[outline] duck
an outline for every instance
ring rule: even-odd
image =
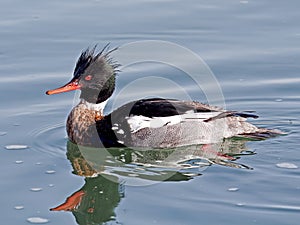
[[[243,112],[233,111],[195,101],[189,101],[172,99],[156,98],[146,98],[126,103],[109,114],[104,115],[104,109],[115,90],[116,82],[116,77],[121,72],[119,69],[120,65],[111,57],[111,53],[119,48],[110,49],[107,44],[102,50],[96,52],[96,46],[82,51],[75,66],[73,76],[69,82],[61,87],[46,91],[47,96],[76,90],[80,90],[80,101],[71,111],[68,116],[66,124],[66,129],[69,140],[78,145],[94,147],[127,147],[150,148],[173,148],[192,145],[202,145],[216,143],[228,138],[245,138],[257,140],[265,139],[282,134],[284,133],[275,129],[260,128],[248,122],[247,119],[252,118],[256,119],[258,116],[252,112],[247,111]]]

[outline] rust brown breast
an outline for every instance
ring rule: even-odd
[[[81,145],[91,145],[89,144],[93,138],[98,137],[96,126],[96,122],[97,120],[101,120],[103,117],[99,111],[88,109],[84,106],[85,105],[80,103],[75,107],[73,108],[68,117],[66,126],[67,128],[67,133],[70,140],[74,143]]]

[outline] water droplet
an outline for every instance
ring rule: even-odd
[[[20,150],[29,148],[29,146],[25,145],[7,145],[4,147],[8,150]]]
[[[31,191],[36,192],[42,191],[42,188],[34,187],[36,188],[30,188]]]
[[[29,217],[31,218],[27,218],[27,221],[31,223],[36,224],[48,223],[50,221],[48,219],[39,217]]]
[[[228,191],[233,192],[235,192],[239,190],[239,188],[235,187],[230,187],[232,188],[228,188]]]
[[[21,210],[24,209],[24,206],[21,205],[13,207],[17,210]]]
[[[292,163],[284,162],[283,163],[279,163],[275,165],[280,168],[293,169],[297,169],[298,167],[298,166]]]
[[[48,170],[47,169],[46,174],[53,174],[57,172],[54,170]]]

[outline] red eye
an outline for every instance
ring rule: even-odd
[[[90,81],[92,79],[92,75],[87,75],[87,77],[86,75],[84,79],[87,81]]]

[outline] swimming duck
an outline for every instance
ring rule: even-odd
[[[82,52],[76,64],[73,77],[66,85],[46,92],[49,95],[76,90],[81,91],[79,104],[72,109],[67,119],[66,127],[68,136],[71,141],[79,145],[97,147],[133,147],[168,148],[198,144],[206,144],[215,143],[221,141],[225,138],[238,137],[242,137],[258,139],[263,139],[275,136],[282,133],[277,130],[272,130],[263,128],[259,128],[247,122],[247,118],[257,118],[257,115],[247,112],[228,111],[214,106],[210,106],[196,101],[185,101],[172,99],[152,98],[139,100],[125,104],[108,115],[104,115],[103,111],[109,98],[111,97],[115,89],[116,75],[118,72],[118,64],[112,60],[110,53],[117,49],[109,50],[107,46],[97,53],[96,48],[88,49]]]

